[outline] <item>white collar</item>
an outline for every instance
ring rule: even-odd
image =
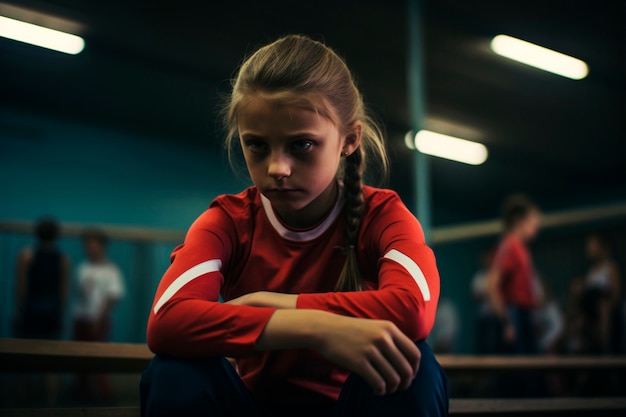
[[[288,240],[300,242],[305,242],[313,240],[317,238],[327,231],[332,224],[338,217],[342,210],[344,198],[343,186],[342,182],[338,182],[338,196],[334,206],[330,212],[323,221],[313,228],[300,231],[289,229],[283,224],[277,216],[269,200],[262,194],[260,194],[263,207],[269,221],[275,230],[284,238]]]

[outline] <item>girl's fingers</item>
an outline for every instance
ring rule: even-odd
[[[409,361],[405,358],[401,351],[397,350],[397,354],[389,358],[390,361],[400,378],[400,382],[398,387],[400,390],[404,390],[408,388],[411,384],[414,378],[415,374],[414,370],[412,366]]]
[[[415,375],[414,369],[412,364],[401,349],[397,345],[397,341],[394,339],[384,348],[383,353],[385,359],[392,368],[397,378],[397,383],[391,390],[389,386],[386,392],[394,392],[398,389],[404,390],[409,387]]]
[[[394,363],[398,358],[390,359],[387,357],[392,355],[392,354],[376,350],[371,355],[369,359],[375,369],[384,381],[384,393],[387,394],[395,392],[404,381],[397,369],[395,368]]]
[[[400,334],[394,336],[394,340],[397,347],[408,362],[411,368],[413,377],[416,375],[419,368],[419,364],[421,359],[421,353],[420,351],[414,342],[401,332],[397,332]]]
[[[360,368],[358,373],[372,388],[375,394],[380,396],[385,394],[386,386],[385,380],[383,378],[374,366],[366,359],[363,364]]]

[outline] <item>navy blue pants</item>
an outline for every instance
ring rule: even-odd
[[[344,384],[338,400],[332,407],[308,405],[288,406],[272,406],[260,404],[246,387],[232,366],[223,357],[195,358],[182,358],[156,355],[141,378],[141,416],[255,416],[259,417],[288,415],[301,416],[315,415],[324,417],[339,416],[448,416],[447,378],[428,345],[424,342],[417,342],[422,355],[418,373],[409,389],[384,396],[375,396],[372,389],[362,378],[355,374],[350,375]]]
[[[515,340],[513,344],[507,347],[510,353],[524,355],[528,355],[537,354],[537,337],[534,326],[532,310],[525,308],[508,305],[507,309],[509,316],[515,330]]]

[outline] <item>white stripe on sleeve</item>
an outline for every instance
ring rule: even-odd
[[[174,296],[182,287],[196,278],[211,272],[221,271],[222,263],[220,259],[213,259],[199,264],[189,269],[183,273],[171,283],[169,287],[165,290],[154,307],[153,311],[156,314],[162,306]]]
[[[405,268],[416,282],[420,290],[425,301],[430,301],[431,297],[429,288],[425,277],[419,266],[408,256],[395,249],[392,249],[384,255],[384,258],[390,259],[396,262]]]

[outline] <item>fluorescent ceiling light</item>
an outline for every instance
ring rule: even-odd
[[[55,30],[9,18],[0,16],[0,36],[22,42],[74,55],[80,53],[84,48],[84,40],[79,36]]]
[[[415,147],[422,153],[472,165],[479,165],[485,162],[488,156],[487,148],[482,144],[426,130],[420,130],[415,136]]]
[[[495,53],[510,59],[565,77],[577,80],[585,78],[588,74],[588,66],[584,61],[519,39],[505,35],[496,35],[491,42],[491,48]]]

